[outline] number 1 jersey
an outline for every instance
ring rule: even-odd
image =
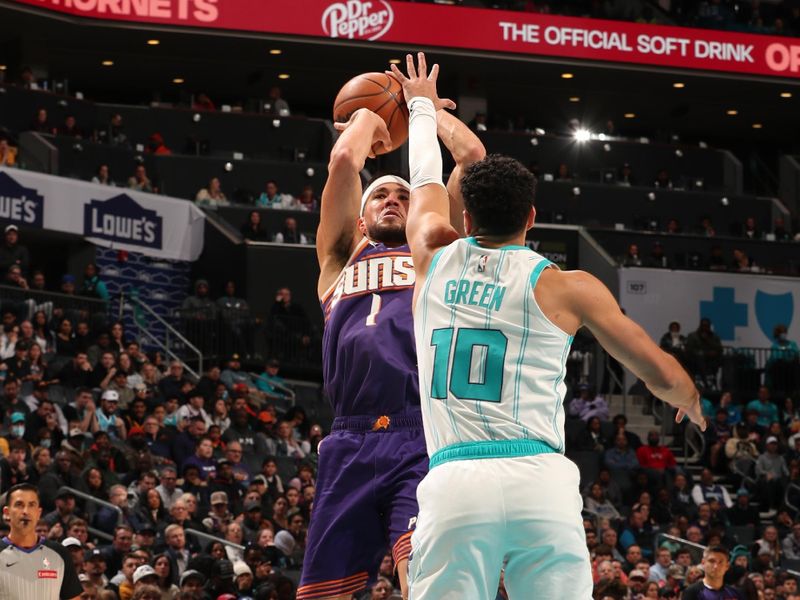
[[[419,397],[416,354],[411,306],[415,280],[415,273],[408,244],[391,248],[364,238],[356,248],[351,258],[337,279],[321,298],[325,321],[323,340],[323,374],[325,391],[332,404],[335,416],[419,414]]]
[[[542,271],[553,263],[524,246],[511,246],[495,249],[480,247],[472,237],[458,240],[440,250],[433,259],[423,288],[418,296],[414,314],[422,409],[428,454],[459,444],[497,440],[537,440],[560,452],[564,451],[564,419],[563,400],[566,388],[563,381],[572,337],[550,322],[537,305],[533,290]]]

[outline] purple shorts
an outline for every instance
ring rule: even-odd
[[[409,558],[411,533],[415,526],[418,509],[415,489],[428,471],[428,458],[420,414],[390,417],[388,426],[384,417],[340,417],[335,420],[332,433],[323,440],[320,449],[316,491],[307,540],[302,576],[296,599],[307,600],[355,593],[365,588],[370,581],[374,580],[383,557],[391,549],[395,561]]]

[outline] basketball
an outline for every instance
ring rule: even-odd
[[[384,73],[373,72],[359,75],[350,80],[341,88],[334,102],[333,117],[334,122],[346,122],[357,109],[366,108],[381,116],[388,128],[394,150],[402,145],[408,137],[408,110],[404,100],[401,84],[393,77]]]

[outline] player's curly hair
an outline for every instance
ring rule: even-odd
[[[460,183],[465,206],[473,221],[473,230],[469,235],[481,235],[500,236],[518,233],[525,227],[529,211],[534,203],[536,183],[536,177],[518,161],[505,155],[492,154],[466,168]]]

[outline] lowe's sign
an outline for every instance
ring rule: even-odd
[[[38,228],[80,235],[99,246],[137,252],[160,258],[191,261],[198,259],[203,247],[205,215],[192,202],[129,190],[122,192],[117,188],[4,167],[0,167],[0,224],[15,224],[22,228]]]
[[[710,318],[714,330],[724,345],[740,347],[769,347],[773,340],[773,332],[776,325],[785,325],[788,329],[788,338],[794,340],[800,339],[800,323],[794,316],[800,297],[800,280],[766,275],[631,268],[622,268],[620,272],[620,303],[630,317],[642,325],[656,341],[666,332],[671,321],[679,321],[684,336],[696,329],[701,318]]]

